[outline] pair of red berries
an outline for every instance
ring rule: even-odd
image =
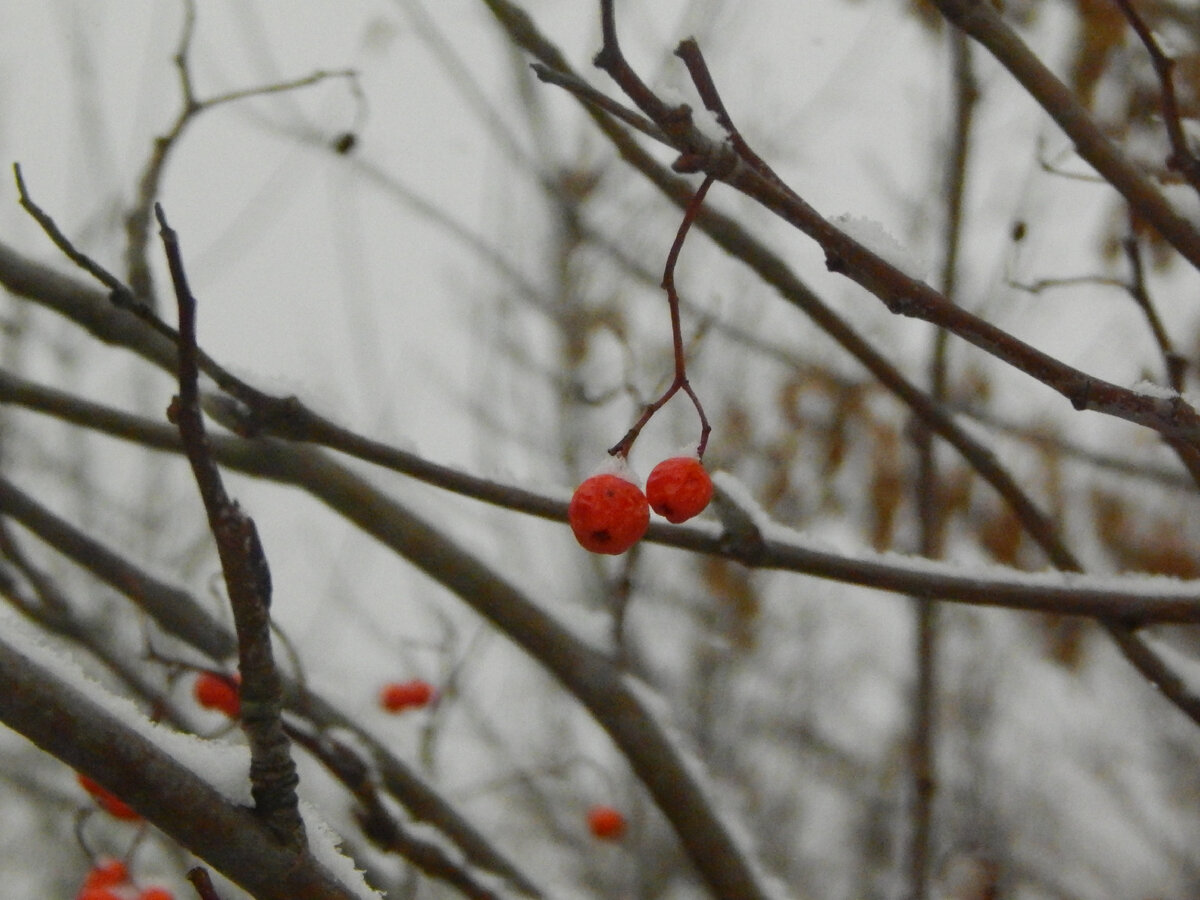
[[[136,895],[136,900],[174,900],[173,894],[163,887],[148,887],[135,894],[130,893],[128,889],[132,888],[127,867],[121,860],[114,859],[103,862],[97,862],[90,870],[75,900],[128,900]]]
[[[697,515],[708,505],[713,493],[712,481],[698,458],[682,456],[668,459],[655,466],[647,480],[645,493],[630,479],[614,472],[604,472],[589,477],[576,489],[568,508],[568,521],[577,540],[586,549],[595,553],[616,555],[625,552],[640,540],[648,528],[650,509],[676,525]]]

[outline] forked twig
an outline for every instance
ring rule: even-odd
[[[352,70],[318,71],[288,81],[236,90],[205,98],[198,97],[193,84],[189,60],[195,29],[196,9],[194,0],[184,0],[184,18],[177,47],[172,59],[178,74],[182,107],[166,132],[154,140],[152,152],[145,163],[138,181],[135,199],[124,218],[126,237],[125,259],[130,291],[137,301],[153,311],[156,305],[154,286],[148,256],[151,225],[151,207],[158,197],[163,176],[169,157],[187,128],[201,114],[218,106],[254,97],[290,91],[314,85],[331,78],[349,78],[356,96],[361,97],[356,81],[357,73]]]

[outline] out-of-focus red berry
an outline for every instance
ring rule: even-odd
[[[410,708],[420,708],[426,706],[434,700],[436,692],[432,685],[423,680],[416,679],[404,682],[394,682],[384,685],[379,694],[379,701],[382,708],[391,713],[398,713]]]
[[[620,811],[613,807],[605,805],[599,805],[591,807],[587,814],[588,829],[593,836],[601,840],[617,841],[624,835],[627,825],[625,817]]]
[[[193,686],[193,695],[199,705],[206,708],[220,711],[233,720],[240,715],[240,698],[239,694],[240,674],[230,676],[210,671],[201,671],[197,676]]]
[[[83,885],[83,890],[94,888],[106,888],[120,885],[128,881],[128,871],[124,861],[112,859],[102,862],[98,862],[89,870]]]
[[[78,782],[96,801],[104,810],[114,817],[126,821],[138,821],[141,817],[131,807],[87,776],[81,773],[77,773]]]
[[[161,887],[153,886],[145,889],[140,892],[138,896],[138,900],[174,900],[174,895],[168,890]]]
[[[646,482],[646,496],[652,509],[670,522],[678,524],[697,515],[706,508],[713,495],[713,487],[711,479],[700,461],[694,457],[673,457],[659,463],[651,472]]]
[[[644,535],[649,523],[649,508],[646,496],[636,484],[615,474],[603,473],[589,477],[580,484],[573,495],[568,508],[568,521],[579,544],[593,553],[616,555],[627,551]]]

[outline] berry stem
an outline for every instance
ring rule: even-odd
[[[657,411],[682,389],[695,406],[701,425],[701,434],[697,449],[697,456],[703,458],[711,428],[701,403],[688,381],[686,373],[686,359],[681,324],[680,303],[674,280],[675,267],[688,231],[698,215],[706,195],[715,178],[711,174],[706,176],[688,204],[673,244],[668,254],[661,286],[666,293],[670,310],[674,356],[674,377],[671,384],[659,398],[645,407],[641,416],[620,441],[607,451],[614,456],[627,457],[641,431]]]

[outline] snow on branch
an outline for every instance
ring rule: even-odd
[[[5,615],[0,631],[5,637],[0,642],[0,721],[76,770],[91,777],[180,844],[262,900],[285,900],[302,895],[334,900],[358,900],[378,896],[366,886],[350,861],[341,858],[329,840],[314,841],[312,852],[298,854],[282,846],[261,820],[245,807],[250,797],[246,749],[177,732],[148,720],[128,699],[112,694],[20,621]]]
[[[1098,575],[1048,571],[1034,574],[997,566],[971,568],[899,554],[830,546],[815,537],[772,522],[754,503],[750,490],[728,473],[714,474],[718,513],[723,503],[733,503],[732,511],[721,513],[724,521],[744,520],[744,527],[723,529],[708,521],[685,525],[650,524],[645,541],[723,557],[752,567],[801,573],[898,593],[963,603],[1052,613],[1116,618],[1131,625],[1200,622],[1200,581],[1176,579],[1164,576]],[[440,465],[408,451],[360,438],[368,451],[359,457],[443,489],[501,507],[556,521],[566,522],[566,492],[506,484]],[[179,452],[177,433],[169,426],[42,387],[8,373],[0,372],[0,403],[14,403],[145,445]],[[214,459],[226,467],[252,475],[294,484],[314,494],[320,487],[319,473],[306,462],[311,448],[278,446],[271,455],[260,453],[261,442],[234,437],[212,435]],[[356,444],[347,437],[339,448],[353,451]],[[297,479],[297,468],[307,471],[306,479]]]

